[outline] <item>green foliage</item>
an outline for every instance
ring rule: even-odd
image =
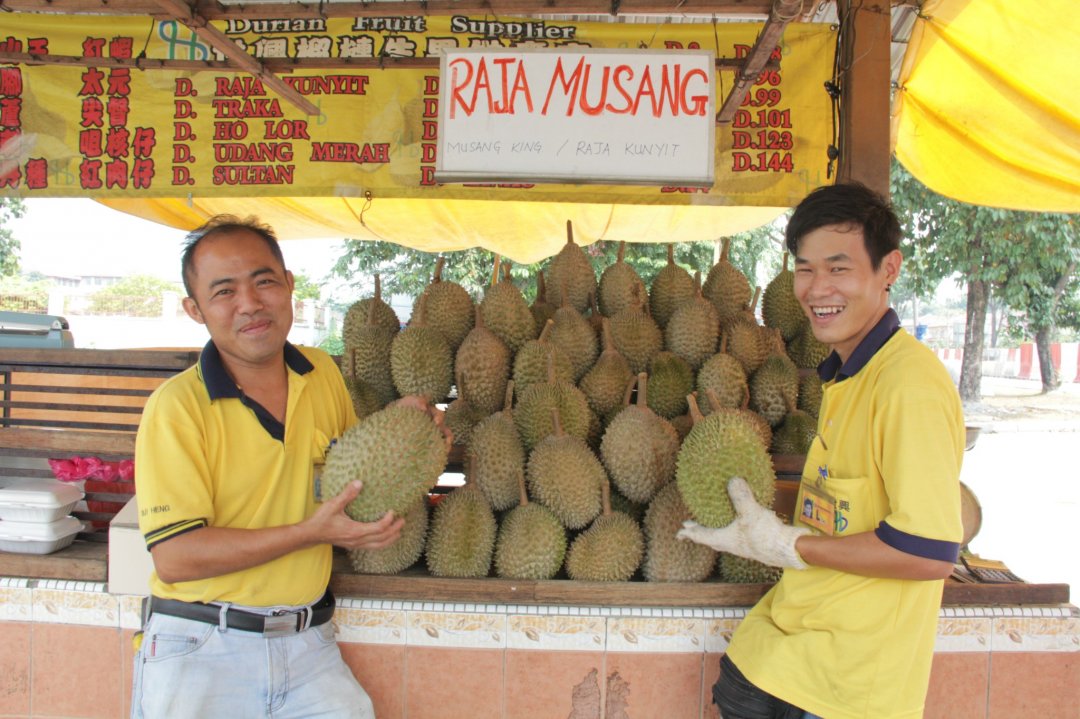
[[[89,313],[95,315],[110,315],[140,317],[156,317],[161,315],[163,294],[168,291],[178,292],[177,286],[173,283],[151,276],[137,275],[126,278],[91,295]]]
[[[319,300],[321,293],[321,288],[303,273],[294,273],[294,290],[293,295],[295,300]]]
[[[25,212],[25,207],[21,199],[0,197],[0,277],[14,276],[19,271],[19,261],[18,252],[21,246],[20,242],[13,234],[10,228],[6,226],[11,220],[21,218]]]
[[[49,283],[37,273],[33,273],[39,277],[35,279],[30,276],[18,276],[0,277],[0,310],[39,313],[46,314],[48,305]]]
[[[344,354],[344,342],[340,330],[337,333],[326,336],[318,346],[321,349],[333,356],[340,356]]]

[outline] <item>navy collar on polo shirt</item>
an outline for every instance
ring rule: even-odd
[[[284,425],[279,421],[259,403],[245,395],[226,370],[219,351],[211,339],[203,349],[199,360],[202,377],[211,401],[230,398],[238,399],[255,413],[261,424],[271,436],[280,441],[284,441],[285,431]],[[298,374],[305,374],[315,369],[310,361],[294,346],[287,342],[284,346],[284,357],[286,365]]]
[[[202,376],[211,400],[226,398],[240,398],[242,394],[239,388],[226,370],[219,351],[211,339],[203,349],[199,359]],[[305,374],[315,369],[309,360],[294,346],[287,342],[284,346],[284,358],[287,366],[298,374]]]
[[[841,363],[839,355],[834,351],[818,366],[817,371],[822,381],[828,381],[834,379],[838,382],[854,375],[864,367],[876,353],[900,328],[900,323],[897,313],[890,307],[883,316],[858,345],[846,362]]]

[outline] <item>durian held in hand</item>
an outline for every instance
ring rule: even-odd
[[[787,525],[772,511],[758,504],[751,489],[745,480],[739,477],[732,477],[728,483],[728,491],[736,513],[735,521],[722,528],[712,528],[703,526],[692,520],[687,520],[677,534],[677,538],[693,541],[710,547],[716,550],[755,560],[770,566],[800,569],[807,568],[795,547],[798,537],[809,533],[809,529]]]
[[[422,397],[407,396],[368,416],[345,432],[328,453],[321,479],[323,497],[337,496],[349,483],[358,480],[362,482],[362,490],[346,507],[346,513],[355,521],[368,522],[378,520],[391,510],[397,517],[405,516],[436,484],[445,467],[453,437],[443,424],[443,413]]]

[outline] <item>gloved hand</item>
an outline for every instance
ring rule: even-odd
[[[687,520],[677,534],[677,538],[696,542],[724,552],[755,560],[770,566],[806,569],[805,565],[795,548],[797,538],[809,533],[810,529],[785,525],[776,514],[758,504],[749,486],[742,477],[733,477],[728,484],[728,492],[736,512],[736,519],[729,525],[723,528],[711,528],[703,526],[692,520]]]

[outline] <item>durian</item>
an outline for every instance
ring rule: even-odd
[[[541,504],[529,501],[523,476],[519,486],[519,504],[505,515],[499,525],[494,558],[495,573],[502,578],[544,580],[553,578],[562,566],[567,548],[566,530],[553,512]]]
[[[513,355],[529,340],[537,337],[537,327],[532,313],[521,292],[510,279],[510,263],[505,263],[502,267],[502,280],[493,282],[486,290],[480,305],[485,326],[505,343]],[[494,275],[498,277],[498,259],[496,259],[496,269]]]
[[[695,379],[693,370],[685,360],[672,352],[665,351],[655,354],[649,363],[649,377],[648,406],[659,416],[669,420],[686,413],[688,409],[686,395],[693,391]]]
[[[482,492],[466,480],[465,485],[457,488],[444,497],[434,509],[425,552],[429,571],[436,577],[479,578],[489,576],[497,531],[497,523],[491,508]]]
[[[442,280],[442,273],[446,258],[441,256],[437,258],[432,280],[414,303],[414,313],[421,297],[426,301],[425,318],[429,326],[437,330],[445,339],[452,352],[456,352],[466,336],[473,327],[475,313],[473,301],[466,290],[458,283]]]
[[[775,476],[770,455],[756,432],[744,419],[732,412],[716,412],[703,418],[692,396],[689,400],[694,426],[683,442],[677,461],[676,481],[681,495],[693,518],[702,525],[713,527],[724,527],[734,520],[735,512],[726,488],[728,481],[737,476],[746,480],[759,504],[771,508],[775,491]]]
[[[600,417],[605,417],[621,408],[624,392],[627,384],[633,377],[628,364],[611,341],[607,318],[603,318],[603,329],[604,349],[595,363],[580,380],[579,387],[585,395],[591,409]]]
[[[773,428],[777,427],[787,413],[789,406],[796,406],[799,381],[798,368],[785,354],[772,354],[764,362],[758,370],[754,372],[749,381],[750,399],[750,408],[764,417]]]
[[[785,342],[792,340],[804,326],[808,326],[808,320],[794,293],[794,273],[787,268],[789,255],[784,253],[782,270],[765,288],[761,302],[762,316],[765,326],[777,329]]]
[[[472,406],[488,415],[498,411],[502,405],[511,369],[511,356],[509,348],[492,332],[484,325],[482,312],[477,307],[475,324],[458,347],[455,359],[455,372],[459,380],[459,391],[464,390]]]
[[[467,448],[467,458],[472,464],[472,481],[485,495],[494,510],[503,511],[514,506],[518,496],[518,483],[524,479],[526,454],[512,416],[512,399],[514,387],[511,381],[507,388],[504,409],[481,420],[473,429]]]
[[[659,490],[646,511],[643,526],[646,542],[646,551],[642,568],[645,580],[656,582],[700,582],[710,576],[717,561],[717,552],[705,545],[681,540],[676,537],[677,532],[681,529],[684,521],[690,519],[691,515],[684,502],[675,483],[669,483]]]
[[[424,549],[428,526],[428,515],[426,499],[420,499],[405,515],[405,520],[400,537],[392,544],[384,548],[371,550],[356,549],[347,551],[351,565],[356,573],[365,574],[390,575],[399,573],[410,567],[418,561]]]
[[[549,318],[538,338],[526,342],[515,355],[513,363],[513,379],[518,396],[531,386],[547,381],[549,361],[553,362],[556,379],[570,383],[574,382],[574,369],[568,357],[550,341],[550,333],[555,322]]]
[[[625,242],[619,242],[616,262],[608,267],[601,273],[598,289],[598,299],[599,309],[603,316],[611,317],[628,306],[636,302],[635,297],[645,297],[647,292],[643,282],[634,268],[625,261]]]
[[[603,467],[593,452],[582,439],[568,435],[562,431],[558,410],[552,410],[552,423],[555,427],[555,432],[540,441],[529,455],[526,471],[529,494],[539,503],[550,509],[568,529],[580,529],[588,525],[601,511],[601,484],[607,480]]]
[[[646,311],[647,305],[644,298],[637,295],[635,304],[631,304],[610,319],[610,329],[612,340],[615,346],[624,357],[635,374],[646,370],[652,357],[663,349],[663,332]]]
[[[432,403],[442,401],[449,393],[452,382],[453,364],[453,355],[442,334],[427,325],[425,313],[426,302],[422,297],[418,307],[418,314],[412,318],[408,327],[397,334],[392,342],[390,356],[391,370],[395,388],[400,395],[419,395],[425,397]]]
[[[743,364],[732,355],[726,352],[726,337],[721,346],[721,351],[709,358],[699,370],[696,380],[698,391],[704,394],[711,390],[715,393],[722,406],[735,408],[741,406],[748,390],[748,378]]]
[[[657,490],[673,478],[680,444],[677,431],[666,421],[647,407],[647,375],[643,372],[637,376],[637,393],[636,404],[625,407],[608,425],[604,433],[600,451],[601,457],[614,487],[632,502],[646,504],[651,500]]]
[[[644,538],[640,525],[624,513],[611,511],[608,482],[605,477],[602,484],[603,498],[603,513],[584,531],[575,537],[567,553],[566,570],[570,579],[580,581],[626,581],[632,578],[640,565],[644,554]]]
[[[568,358],[573,369],[573,382],[579,381],[596,361],[598,353],[597,336],[590,323],[573,307],[567,302],[567,294],[563,291],[563,302],[553,316],[553,324],[550,331],[549,341],[564,355]]]
[[[696,371],[710,357],[716,352],[720,329],[718,314],[714,305],[703,297],[700,290],[700,272],[695,277],[696,292],[692,299],[678,308],[670,318],[664,331],[666,349],[680,356]]]
[[[651,315],[661,328],[665,328],[670,318],[678,307],[687,302],[694,296],[695,290],[694,279],[687,270],[674,263],[674,245],[669,243],[667,247],[667,264],[653,279],[649,292]]]
[[[353,480],[362,480],[363,487],[358,496],[347,505],[346,513],[356,521],[371,522],[379,519],[389,510],[402,517],[435,486],[446,465],[448,450],[446,438],[428,413],[414,407],[392,404],[366,418],[346,431],[328,453],[321,477],[321,490],[323,498],[337,495]]]
[[[561,292],[565,290],[568,303],[583,315],[589,307],[589,295],[596,292],[597,284],[595,271],[587,255],[574,241],[572,223],[568,220],[566,224],[567,232],[567,242],[558,253],[550,261],[546,270],[546,283]]]
[[[545,437],[553,433],[555,428],[552,419],[552,409],[558,411],[565,433],[585,441],[589,434],[591,419],[587,398],[573,383],[558,380],[555,375],[553,361],[549,361],[549,381],[531,385],[519,394],[519,400],[513,416],[526,451],[530,451]]]
[[[703,285],[703,294],[716,308],[721,326],[725,326],[736,318],[739,313],[745,310],[751,299],[751,288],[746,276],[729,261],[730,238],[723,238],[720,260],[711,268]]]

